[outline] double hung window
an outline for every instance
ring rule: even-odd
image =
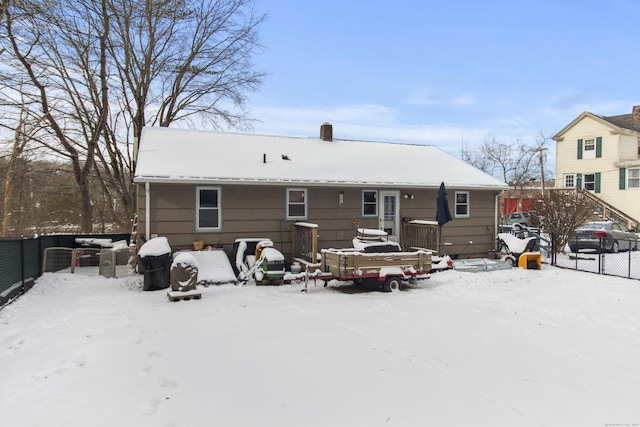
[[[627,188],[640,188],[640,168],[629,168],[627,171],[628,180],[627,184]]]
[[[288,188],[286,191],[286,198],[287,208],[286,216],[287,220],[298,220],[307,219],[307,189],[303,188]]]
[[[378,202],[378,194],[377,190],[364,190],[362,193],[362,216],[377,216],[378,214],[377,210]]]
[[[221,229],[221,191],[219,187],[196,187],[196,231],[213,231]]]
[[[470,215],[470,197],[469,192],[465,191],[456,191],[455,194],[455,217],[460,218],[468,218]]]

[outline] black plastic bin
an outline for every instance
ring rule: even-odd
[[[168,253],[163,255],[153,256],[148,255],[143,257],[138,257],[138,261],[144,275],[144,283],[143,290],[148,291],[159,290],[168,288],[170,284],[171,253]]]

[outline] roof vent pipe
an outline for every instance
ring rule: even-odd
[[[333,140],[332,135],[332,126],[330,123],[326,122],[321,125],[320,130],[320,138],[325,141],[331,141]]]
[[[263,163],[267,164],[265,163],[267,163],[266,158],[266,153],[263,153]]]

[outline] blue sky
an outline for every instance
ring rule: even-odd
[[[269,18],[259,34],[266,49],[257,59],[257,68],[269,74],[259,90],[249,96],[250,114],[258,120],[252,131],[264,134],[299,136],[317,136],[322,122],[333,123],[335,138],[432,144],[458,156],[463,142],[473,147],[492,136],[505,141],[533,141],[542,130],[553,135],[585,110],[604,116],[630,113],[633,105],[640,104],[639,81],[640,60],[637,27],[640,16],[640,3],[635,0],[567,1],[433,1],[429,0],[359,1],[256,0],[257,9],[268,12]]]

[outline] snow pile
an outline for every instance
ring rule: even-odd
[[[223,250],[203,250],[201,251],[187,251],[176,253],[181,256],[185,254],[193,258],[198,267],[198,283],[206,284],[232,283],[236,282],[236,277],[228,258],[226,254]]]
[[[98,246],[104,248],[109,248],[115,250],[128,249],[129,246],[125,240],[121,240],[114,242],[110,239],[106,238],[76,238],[75,242],[80,244],[84,246]]]
[[[262,259],[263,258],[269,262],[284,261],[285,259],[282,253],[279,251],[271,247],[266,247],[262,249],[261,258]]]
[[[160,236],[162,237],[158,237],[150,239],[142,245],[138,252],[138,256],[141,258],[148,256],[159,256],[171,253],[171,249],[166,237]]]
[[[498,238],[502,240],[508,247],[510,252],[514,254],[520,254],[524,252],[530,240],[535,239],[534,237],[527,238],[525,239],[521,239],[514,235],[509,233],[498,233]]]
[[[640,421],[637,392],[640,375],[640,287],[638,281],[545,267],[541,270],[514,269],[483,273],[443,272],[398,293],[363,292],[351,284],[332,281],[327,289],[310,281],[308,293],[301,293],[304,284],[276,286],[199,286],[203,299],[168,303],[165,291],[141,292],[141,275],[110,279],[60,273],[43,275],[32,290],[0,312],[0,410],[3,427],[40,426],[279,426],[483,426],[500,427],[632,425]]]
[[[199,263],[197,259],[191,253],[187,252],[179,252],[175,254],[171,265],[172,268],[180,266],[184,268],[189,267],[196,270],[199,269]]]

